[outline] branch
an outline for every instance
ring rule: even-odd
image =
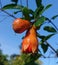
[[[42,54],[40,50],[39,51],[41,55],[41,58],[58,58],[57,56],[56,56],[52,57],[54,56],[49,56],[47,57]]]
[[[56,54],[58,57],[58,52],[46,41],[45,41],[48,45]]]
[[[1,11],[7,14],[15,19],[17,18],[13,15],[4,10],[0,9]]]
[[[22,7],[22,0],[20,0],[20,3]],[[22,16],[23,18],[23,13]]]
[[[20,0],[20,4],[22,5],[22,0]]]
[[[50,19],[46,18],[55,28],[58,32],[58,28],[56,26]]]
[[[6,17],[4,17],[0,22],[0,23],[5,20],[8,16]]]
[[[39,49],[38,50],[43,58],[46,58],[41,52]]]
[[[43,57],[43,56],[40,58],[58,58],[58,57]]]
[[[27,4],[26,4],[28,8],[28,1],[29,0],[26,0],[26,2]]]
[[[1,0],[0,0],[0,5],[2,9],[2,5]]]

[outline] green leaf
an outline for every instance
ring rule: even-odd
[[[29,10],[29,14],[33,15],[34,17],[34,11],[30,9]]]
[[[45,10],[46,10],[52,6],[52,4],[48,4],[45,8]]]
[[[29,11],[30,20],[33,20],[34,18],[34,11],[30,9],[28,9]]]
[[[57,32],[53,27],[49,26],[45,26],[44,29],[45,31],[55,33]]]
[[[44,12],[52,6],[52,4],[48,4],[42,11],[42,14]]]
[[[50,34],[43,39],[45,41],[52,37],[52,36],[56,34]]]
[[[18,1],[19,0],[12,0],[10,1],[15,2],[16,5]]]
[[[43,43],[44,42],[50,38],[54,35],[56,34],[50,34],[47,36],[41,35],[37,33],[37,38],[38,36],[41,40],[42,38]]]
[[[42,0],[36,0],[36,3],[37,7],[41,6],[42,2]]]
[[[41,17],[39,16],[49,8],[53,5],[51,4],[47,5],[44,9],[44,7],[41,3],[41,6],[36,9],[34,15],[34,17],[35,19]]]
[[[54,19],[58,17],[58,15],[56,15],[51,18],[52,19]]]
[[[45,19],[45,17],[41,16],[43,17],[41,17],[34,23],[35,27],[40,28],[40,26],[44,23]]]
[[[24,7],[22,10],[22,12],[26,20],[30,20],[29,13],[29,11],[27,7]]]
[[[51,38],[53,35],[56,35],[54,34],[49,34],[48,36],[44,36],[42,39],[42,42],[44,42]]]
[[[39,39],[44,39],[46,37],[43,35],[41,35],[37,33],[37,37],[41,38]]]
[[[34,17],[35,19],[40,17],[41,13],[42,15],[42,9],[43,11],[44,7],[42,4],[40,7],[36,9],[34,13]]]
[[[42,43],[41,45],[41,49],[42,47],[44,54],[48,49],[48,44],[46,44]]]
[[[6,6],[2,7],[3,10],[12,9],[17,9],[22,10],[23,6],[14,4],[7,4],[9,5],[4,5]]]
[[[22,11],[17,11],[13,13],[16,14]]]
[[[27,8],[28,7],[24,7],[22,10],[22,12],[26,20],[30,20],[31,17],[30,14],[33,16],[33,11],[32,10]]]

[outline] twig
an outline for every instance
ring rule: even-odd
[[[46,41],[45,41],[52,50],[56,53],[56,57],[48,57],[50,56],[47,57],[43,55],[39,49],[38,48],[39,53],[40,51],[41,57],[46,58],[58,58],[58,54],[56,50]]]
[[[41,52],[39,49],[38,50],[43,58],[46,58]]]
[[[22,7],[22,0],[20,0],[20,4]],[[22,12],[22,16],[23,18],[23,14]]]
[[[50,19],[46,18],[55,28],[58,32],[58,28],[56,26]]]
[[[43,58],[58,58],[58,57],[40,57]]]
[[[0,0],[0,5],[2,9],[2,5],[1,0]]]
[[[8,16],[10,15],[6,15],[0,14],[0,16]]]
[[[22,5],[22,0],[20,0],[20,5]]]
[[[42,54],[41,54],[43,58],[48,58],[46,57]]]
[[[28,9],[28,0],[26,0],[26,3]]]
[[[58,54],[56,50],[46,41],[45,41],[48,45],[56,54],[58,57]]]
[[[6,17],[4,17],[0,22],[0,23],[5,20],[8,16]]]
[[[17,18],[13,15],[4,10],[0,9],[1,11],[7,14],[15,19]]]

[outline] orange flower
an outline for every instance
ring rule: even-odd
[[[25,53],[36,53],[38,50],[38,40],[36,35],[36,31],[34,27],[32,27],[26,34],[26,35],[22,42],[22,52]]]
[[[29,27],[30,29],[30,22],[27,20],[25,20],[18,18],[14,20],[13,25],[13,30],[17,33],[21,33],[28,29]]]

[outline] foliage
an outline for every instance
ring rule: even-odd
[[[3,65],[41,65],[42,64],[40,60],[37,60],[41,55],[39,54],[34,55],[36,54],[33,55],[31,54],[25,54],[17,55],[15,54],[11,55],[9,60],[8,60],[9,57],[1,52],[3,51],[1,49],[0,51],[0,64]],[[34,62],[35,59],[36,61]],[[34,58],[34,56],[35,56],[35,57]],[[8,57],[8,58],[7,58],[7,57]]]
[[[4,55],[2,52],[2,50],[0,50],[0,64],[3,65],[9,65],[9,63],[7,62],[9,62],[7,58],[7,55]]]

